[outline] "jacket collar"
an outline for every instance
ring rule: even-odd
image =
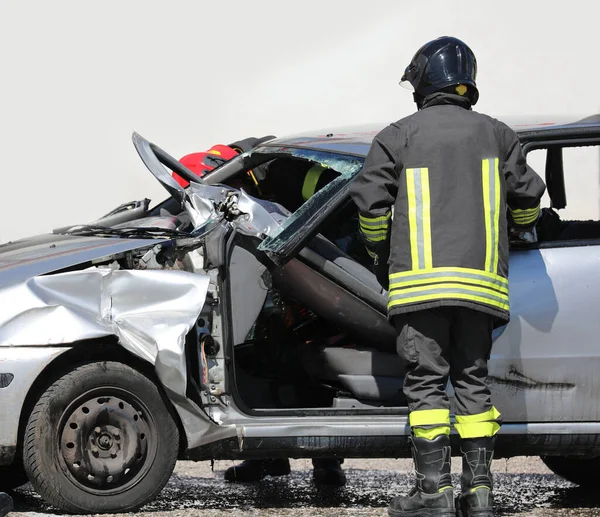
[[[469,99],[456,94],[445,93],[441,92],[437,92],[425,97],[421,109],[423,109],[434,106],[445,105],[452,105],[464,108],[464,109],[471,110],[472,108]]]

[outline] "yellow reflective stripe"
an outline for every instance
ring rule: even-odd
[[[493,406],[487,411],[482,413],[471,415],[456,415],[455,418],[457,423],[464,424],[477,423],[489,421],[493,421],[497,420],[501,417],[501,413]]]
[[[484,217],[486,233],[486,247],[485,270],[492,273],[496,273],[497,269],[499,251],[498,247],[499,239],[499,235],[500,199],[501,189],[498,166],[499,160],[496,158],[482,160],[482,181],[483,189]]]
[[[326,168],[320,164],[316,164],[311,167],[306,173],[302,189],[302,196],[305,201],[311,198],[314,194],[319,180],[322,174]]]
[[[491,491],[491,488],[486,486],[479,486],[471,489],[470,492],[472,493],[478,490],[483,489],[490,491]]]
[[[484,213],[485,235],[486,248],[485,261],[485,270],[490,272],[491,266],[491,247],[492,245],[490,233],[491,223],[491,211],[489,191],[490,191],[490,187],[489,160],[482,160],[482,182],[483,186],[482,190],[483,196]]]
[[[360,228],[362,232],[366,235],[378,235],[383,233],[387,233],[387,228],[375,229],[370,229],[364,228],[361,224]]]
[[[464,424],[455,423],[455,427],[460,437],[465,439],[470,438],[474,438],[491,437],[498,433],[500,429],[500,424],[496,422],[478,422],[480,423]]]
[[[409,417],[409,423],[411,427],[426,426],[444,424],[450,425],[450,413],[448,409],[430,409],[428,410],[418,410],[410,412]]]
[[[405,289],[394,289],[390,290],[389,299],[389,304],[397,305],[401,303],[405,304],[410,303],[417,297],[427,297],[424,299],[435,299],[436,296],[447,298],[470,297],[474,299],[482,300],[491,305],[508,307],[508,295],[503,294],[484,287],[477,287],[464,284],[442,284],[440,285],[426,285],[418,287],[412,287]]]
[[[432,267],[431,221],[430,214],[430,202],[429,173],[427,168],[411,168],[406,170],[409,227],[410,237],[412,268],[421,270]]]
[[[390,284],[389,288],[392,289],[402,288],[406,286],[426,284],[447,283],[453,283],[460,282],[469,284],[473,284],[481,286],[488,287],[506,294],[508,294],[508,288],[488,281],[468,278],[457,276],[434,276],[436,277],[418,279],[398,282]]]
[[[436,293],[395,300],[391,300],[388,304],[388,310],[396,306],[429,301],[436,301],[442,299],[455,299],[481,303],[495,307],[505,311],[509,311],[509,307],[508,303],[502,303],[488,298],[460,293]]]
[[[420,270],[416,271],[412,270],[394,273],[390,275],[390,280],[411,276],[415,276],[423,274],[436,273],[463,273],[483,276],[502,283],[508,285],[508,280],[500,275],[476,269],[450,266],[451,267],[436,267],[425,270]]]
[[[385,241],[387,238],[387,233],[384,234],[376,237],[375,236],[371,236],[365,235],[365,237],[368,241],[373,242],[378,242]]]
[[[360,227],[367,230],[387,229],[389,226],[389,222],[386,220],[385,222],[373,223],[365,223],[362,221],[360,221]]]
[[[445,427],[423,428],[418,427],[413,429],[414,436],[418,438],[424,438],[430,440],[434,439],[441,435],[450,435],[450,426],[443,426]]]
[[[472,438],[489,437],[493,436],[499,431],[500,427],[498,420],[501,416],[500,412],[493,406],[491,409],[485,412],[473,415],[455,415],[455,427],[461,438]]]
[[[539,206],[529,209],[522,209],[524,210],[516,209],[509,209],[514,222],[520,225],[528,225],[532,224],[536,221],[539,216],[540,210],[540,204]]]
[[[382,216],[373,217],[369,217],[365,216],[359,214],[359,218],[361,223],[367,226],[378,227],[377,224],[383,223],[387,224],[391,217],[391,211],[386,214]]]
[[[428,168],[421,168],[422,204],[423,237],[424,260],[425,260],[424,267],[426,269],[432,267],[432,244],[431,229],[430,206],[430,198],[429,177]]]
[[[415,189],[414,169],[407,169],[406,172],[407,190],[408,204],[408,215],[410,239],[410,246],[412,265],[412,269],[419,269],[418,250],[417,218],[417,211]]]
[[[447,289],[458,289],[469,290],[486,294],[490,293],[500,298],[504,298],[508,299],[508,296],[502,293],[494,291],[484,287],[472,286],[466,284],[456,283],[444,283],[440,285],[440,288]],[[401,293],[413,293],[437,289],[435,285],[425,285],[421,286],[404,288],[396,288],[395,291]]]
[[[499,241],[500,214],[501,208],[500,204],[501,198],[501,186],[499,172],[499,158],[494,158],[494,165],[493,180],[495,184],[494,193],[494,212],[493,216],[494,238],[493,244],[494,248],[494,257],[491,272],[496,273],[498,269],[499,253]]]

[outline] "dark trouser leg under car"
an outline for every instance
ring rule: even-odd
[[[449,378],[454,388],[456,403],[456,428],[461,438],[461,451],[463,459],[462,493],[458,499],[459,515],[466,517],[493,517],[492,483],[489,468],[493,454],[493,437],[500,428],[498,411],[492,406],[489,388],[486,383],[487,367],[492,342],[493,318],[484,313],[462,307],[444,307],[405,314],[394,318],[398,334],[398,352],[406,362],[404,391],[409,404],[412,448],[417,479],[417,485],[408,495],[394,498],[389,507],[391,517],[437,517],[455,515],[455,510],[450,473],[450,407],[445,389]]]
[[[288,459],[255,459],[253,460],[246,460],[239,464],[228,468],[225,473],[225,480],[232,482],[257,482],[267,476],[284,476],[290,474],[290,464]],[[312,460],[313,466],[313,480],[315,484],[325,486],[343,486],[346,482],[346,477],[341,467],[344,459],[328,458],[315,458]]]

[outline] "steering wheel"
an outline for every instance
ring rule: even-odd
[[[195,174],[173,157],[159,147],[147,140],[137,133],[135,131],[132,136],[133,143],[136,150],[145,165],[153,175],[169,193],[173,197],[181,202],[185,199],[185,189],[173,178],[171,173],[167,167],[189,182],[204,184],[206,182]]]

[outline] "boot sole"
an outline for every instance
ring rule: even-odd
[[[459,506],[457,510],[457,517],[495,517],[493,510],[489,509],[472,509],[466,513],[462,511]]]
[[[388,513],[390,517],[456,517],[456,509],[448,509],[420,509],[412,511],[408,511],[396,510],[388,509]]]

